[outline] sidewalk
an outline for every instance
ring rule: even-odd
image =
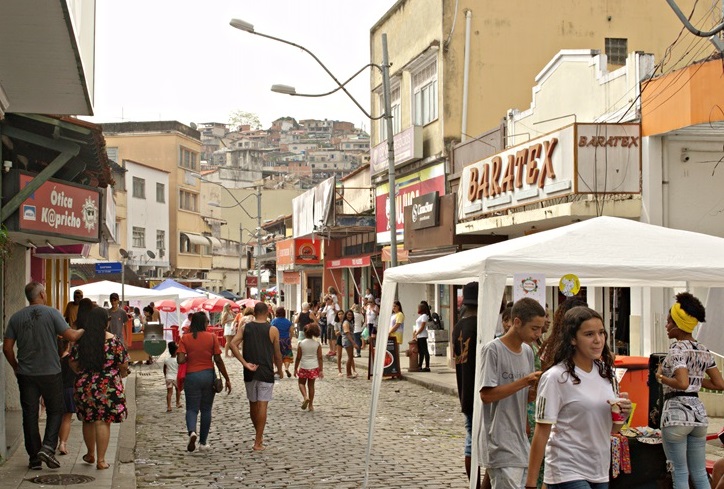
[[[128,489],[136,487],[134,458],[136,405],[135,394],[136,376],[141,370],[136,367],[126,381],[127,406],[129,411],[127,420],[119,424],[112,424],[110,441],[106,457],[111,466],[109,470],[97,470],[95,465],[83,462],[82,457],[86,452],[82,434],[82,423],[74,417],[69,438],[67,455],[55,454],[62,466],[58,469],[48,469],[44,464],[42,470],[28,470],[28,458],[21,435],[20,444],[7,462],[0,466],[0,486],[9,489],[32,489],[49,485],[63,487],[76,487],[80,484],[97,489]],[[41,419],[40,433],[42,437],[44,427],[44,415]],[[59,478],[62,482],[58,483]]]

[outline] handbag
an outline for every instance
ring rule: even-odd
[[[177,377],[177,387],[179,391],[183,390],[184,383],[187,371],[187,363],[183,363],[178,366]]]
[[[213,391],[216,393],[220,393],[224,390],[223,380],[219,373],[215,378],[213,384]],[[218,370],[215,371],[218,373]]]

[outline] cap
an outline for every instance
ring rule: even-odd
[[[375,298],[375,302],[378,306],[379,305],[381,301],[380,300],[378,297],[376,300]]]
[[[463,299],[462,304],[465,305],[478,307],[478,298],[479,286],[478,282],[470,282],[463,287]]]

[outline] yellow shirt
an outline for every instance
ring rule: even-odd
[[[402,344],[403,337],[404,323],[405,318],[403,312],[399,312],[391,315],[390,329],[396,325],[394,324],[399,324],[398,329],[394,332],[390,334],[391,337],[395,337],[398,344]]]

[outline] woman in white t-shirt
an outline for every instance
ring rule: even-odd
[[[418,369],[423,372],[430,372],[430,356],[428,346],[428,332],[427,325],[430,320],[430,310],[428,304],[425,302],[421,302],[418,307],[418,316],[413,334],[413,339],[417,341],[418,351]],[[422,366],[424,361],[426,365],[425,369]]]
[[[540,464],[545,454],[544,482],[549,489],[559,489],[563,487],[590,488],[608,488],[610,460],[610,434],[618,433],[623,423],[612,423],[613,412],[618,420],[627,418],[632,406],[625,393],[617,394],[617,387],[613,367],[613,358],[606,341],[606,333],[600,313],[586,307],[574,307],[565,314],[559,339],[548,349],[553,359],[553,366],[546,370],[541,377],[537,393],[536,416],[536,427],[531,445],[525,489],[536,487]]]
[[[295,361],[294,371],[294,375],[298,380],[298,385],[304,400],[301,405],[302,410],[314,411],[315,381],[317,378],[324,379],[323,367],[322,350],[321,345],[317,339],[320,334],[320,327],[315,323],[308,323],[304,329],[304,339],[298,343],[298,349]]]

